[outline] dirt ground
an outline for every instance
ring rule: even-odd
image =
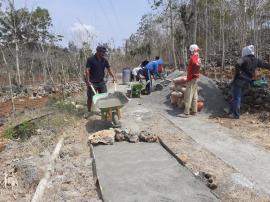
[[[24,97],[20,98],[16,98],[14,101],[14,106],[16,110],[33,109],[38,109],[43,107],[47,105],[48,101],[48,97],[42,97],[33,99],[29,97]],[[8,102],[0,103],[0,117],[3,116],[8,116],[13,110],[12,102],[10,101],[6,101]]]
[[[96,188],[95,181],[92,174],[92,160],[90,156],[89,150],[89,146],[87,144],[88,137],[88,133],[86,129],[87,121],[85,120],[81,120],[73,124],[73,125],[65,134],[64,144],[60,152],[59,157],[56,161],[55,168],[53,173],[48,183],[49,185],[44,194],[43,201],[96,201],[96,202],[100,201]]]
[[[243,138],[263,147],[268,150],[270,150],[270,125],[269,121],[260,121],[260,112],[252,114],[248,113],[243,114],[239,120],[234,120],[226,118],[212,118],[211,120],[224,126],[237,132],[237,138]],[[227,66],[223,72],[215,68],[214,71],[205,71],[204,74],[210,78],[220,80],[231,80],[233,77],[233,70],[234,70],[233,66]],[[256,71],[256,79],[260,79],[263,75],[267,77],[269,81],[270,76],[270,72],[268,70],[258,69]]]
[[[217,118],[209,119],[212,121],[221,124],[221,125],[233,130],[237,132],[235,136],[240,139],[245,139],[259,146],[261,146],[267,150],[270,150],[270,124],[268,121],[264,122],[262,122],[256,114],[243,114],[240,119],[236,120],[229,119],[227,118]]]
[[[64,142],[60,152],[59,156],[56,160],[44,193],[43,201],[100,201],[96,187],[95,181],[92,174],[92,161],[90,157],[89,148],[87,144],[87,139],[90,131],[86,126],[91,123],[91,120],[87,121],[81,116],[76,116],[69,112],[56,110],[55,113],[40,120],[35,123],[37,133],[25,141],[17,140],[10,140],[3,138],[0,139],[0,160],[1,164],[0,171],[0,201],[30,201],[36,190],[38,184],[45,174],[48,168],[48,163],[55,147],[60,138],[64,136]],[[2,135],[5,128],[18,122],[43,114],[56,109],[49,107],[42,107],[46,102],[46,98],[32,106],[36,107],[41,107],[39,110],[26,110],[15,119],[11,119],[4,127],[1,127]]]

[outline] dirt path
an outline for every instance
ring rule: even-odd
[[[48,183],[48,186],[44,194],[43,202],[44,201],[91,201],[96,202],[100,201],[99,198],[94,181],[92,173],[92,160],[90,156],[89,150],[89,146],[87,145],[88,133],[86,130],[87,120],[82,120],[77,123],[66,133],[63,146],[60,152],[59,157],[56,162],[54,171]]]

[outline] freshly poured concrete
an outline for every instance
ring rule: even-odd
[[[157,143],[139,143],[135,144],[124,142],[104,147],[103,145],[94,147],[94,151],[97,174],[102,192],[102,195],[105,202],[169,202],[202,201],[209,202],[218,200],[202,182],[194,177],[186,168],[182,166],[161,146]]]

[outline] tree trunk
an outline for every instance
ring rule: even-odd
[[[177,69],[177,63],[175,51],[175,45],[174,30],[173,18],[172,11],[172,0],[169,0],[170,16],[170,21],[171,31],[172,49],[174,64],[174,69]]]
[[[225,35],[224,30],[225,32],[224,26],[225,16],[224,7],[224,3],[222,0],[222,7],[221,5],[222,13],[222,68],[224,71],[225,65]]]
[[[19,57],[19,49],[17,41],[15,43],[15,51],[16,63],[16,67],[18,80],[18,84],[21,85],[21,77],[20,72]]]
[[[206,0],[205,16],[205,62],[204,67],[206,70],[207,64],[208,57],[207,59],[208,51],[208,0]]]
[[[195,43],[196,45],[197,41],[197,37],[196,39],[197,33],[197,0],[193,0],[192,2],[193,6],[192,4],[193,15],[194,13],[193,22],[193,31],[192,35],[193,33],[192,37],[193,35],[192,39],[193,43]]]

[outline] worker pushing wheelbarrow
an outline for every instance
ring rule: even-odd
[[[92,85],[91,86],[92,89],[95,94],[93,97],[93,103],[95,107],[100,109],[102,119],[106,121],[110,121],[114,127],[119,127],[121,126],[120,122],[121,114],[120,109],[129,101],[127,97],[121,92],[120,91],[116,91],[116,83],[114,83],[114,92],[112,93],[97,93]]]

